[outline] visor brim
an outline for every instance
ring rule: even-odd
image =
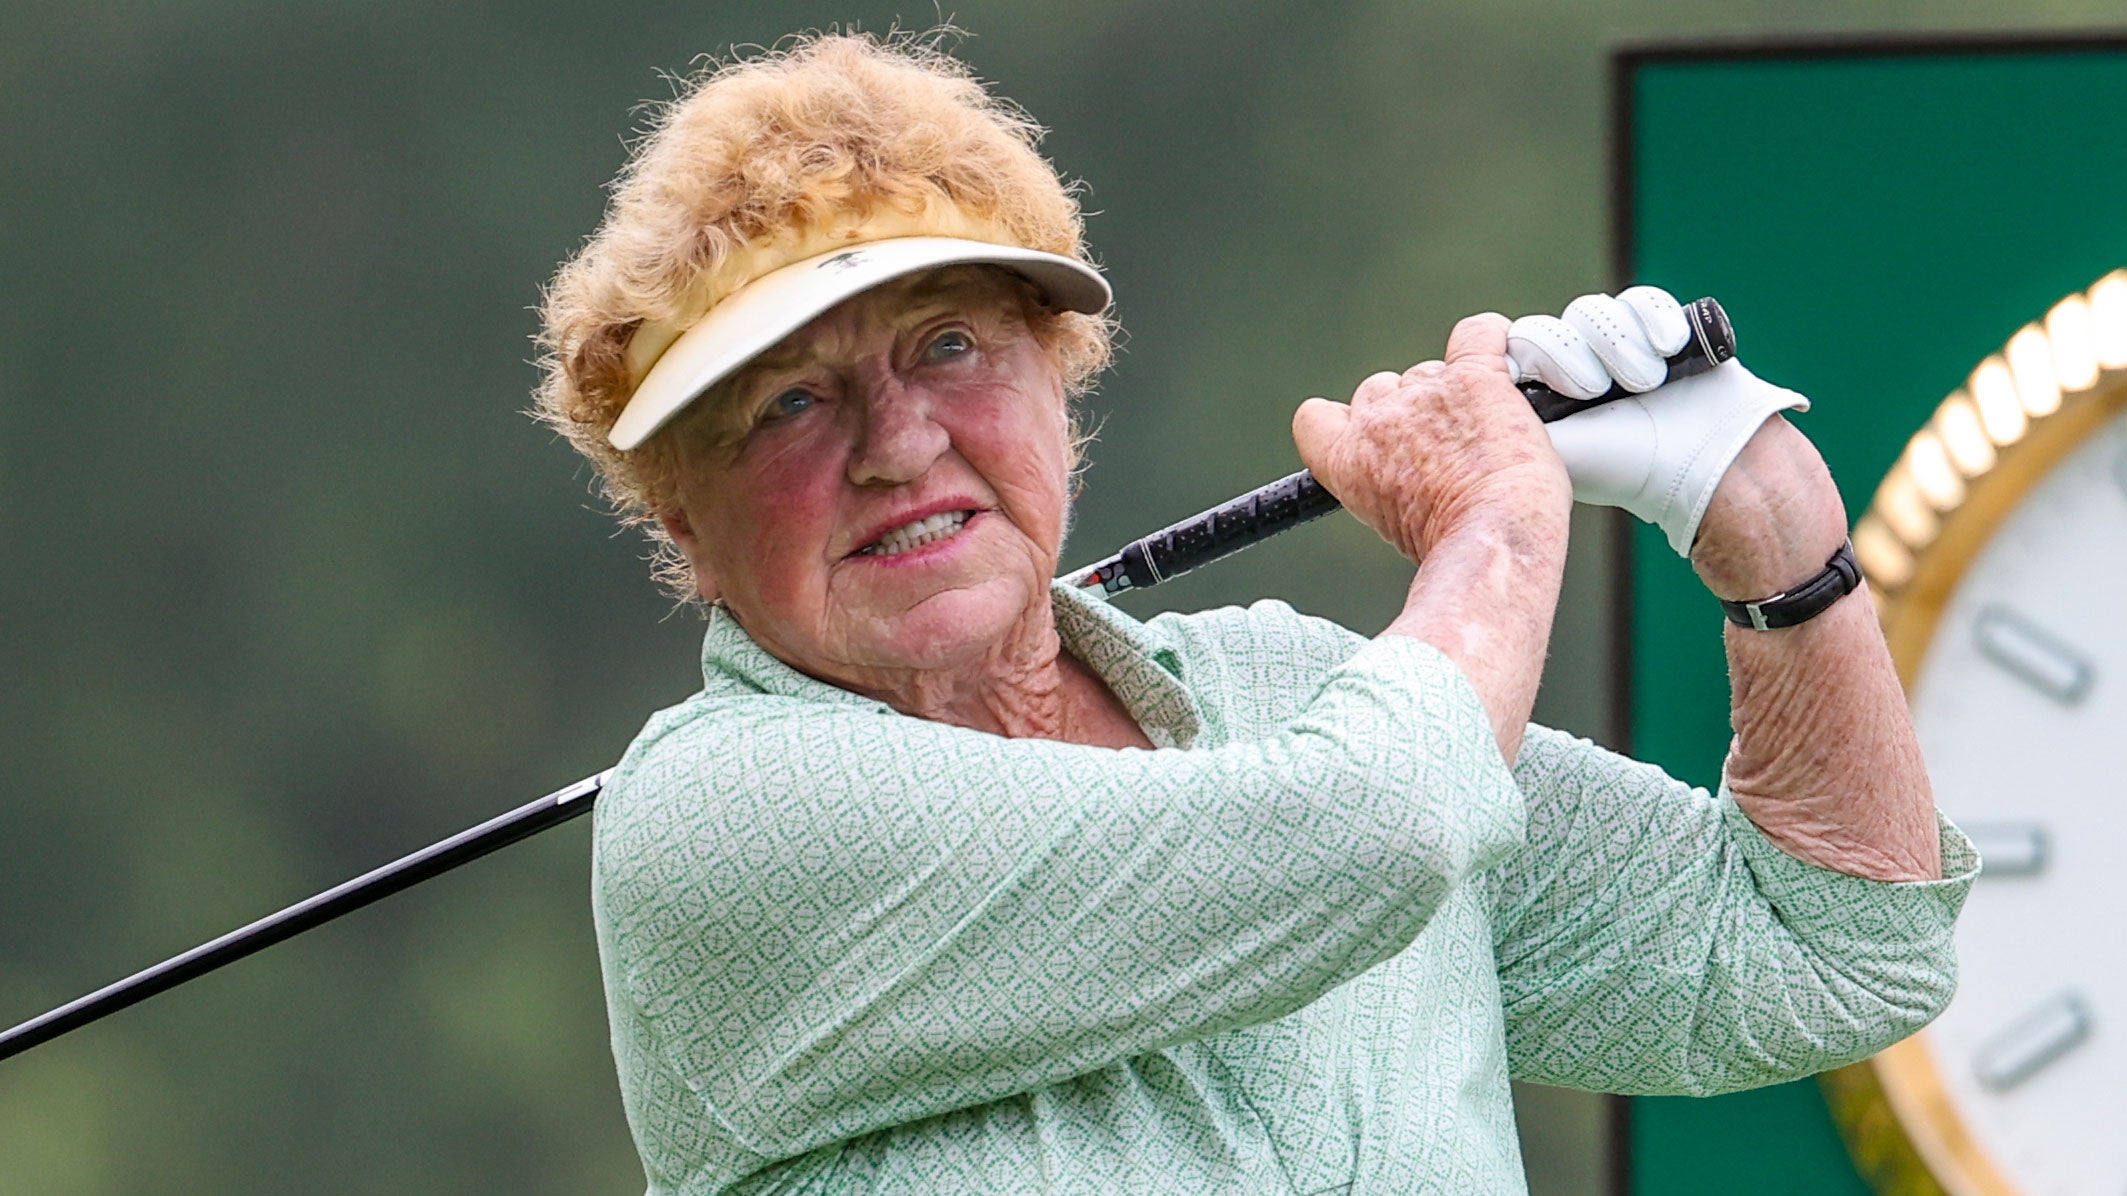
[[[907,275],[949,265],[994,265],[1016,272],[1033,283],[1053,310],[1094,314],[1105,310],[1113,297],[1107,282],[1095,269],[1075,259],[1039,251],[958,238],[904,237],[865,243],[806,259],[763,275],[731,294],[672,342],[645,375],[608,434],[609,443],[623,452],[636,448],[717,383],[819,315],[852,296]]]

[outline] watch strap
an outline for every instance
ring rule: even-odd
[[[1728,619],[1737,625],[1763,631],[1794,626],[1813,618],[1859,586],[1861,575],[1850,540],[1845,541],[1831,557],[1824,569],[1795,588],[1757,600],[1743,602],[1720,600],[1720,604]]]

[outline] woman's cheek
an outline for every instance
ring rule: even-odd
[[[723,585],[728,591],[745,578],[745,586],[767,597],[784,599],[817,583],[809,574],[823,571],[834,528],[835,498],[828,488],[808,483],[804,472],[787,459],[734,475],[716,507],[727,516],[719,521],[724,534],[711,542],[729,551],[719,552]]]
[[[1016,522],[1030,533],[1060,530],[1063,497],[1068,485],[1069,433],[1060,393],[1052,396],[999,386],[966,403],[968,444],[964,451],[1000,498],[1006,501]]]

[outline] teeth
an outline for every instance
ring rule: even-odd
[[[861,554],[887,556],[902,553],[948,537],[959,531],[972,513],[966,510],[942,513],[912,522],[888,532],[873,544],[862,550]]]

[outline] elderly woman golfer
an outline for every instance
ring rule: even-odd
[[[1276,603],[1143,621],[1056,583],[1078,448],[1071,403],[1107,359],[1106,285],[1087,263],[1076,204],[1034,147],[1035,127],[933,50],[825,36],[707,74],[668,107],[623,174],[602,227],[551,285],[543,408],[664,547],[668,575],[708,603],[702,692],[649,721],[597,808],[594,908],[625,1110],[654,1192],[1486,1193],[1522,1190],[1509,1077],[1616,1092],[1712,1093],[1791,1078],[1867,1055],[1925,1024],[1952,992],[1951,923],[1975,865],[1966,841],[1938,820],[1871,607],[1836,565],[1845,514],[1816,452],[1774,411],[1802,402],[1734,365],[1556,425],[1558,449],[1514,386],[1517,370],[1576,395],[1650,386],[1684,334],[1675,301],[1651,290],[1578,301],[1565,320],[1471,316],[1452,329],[1443,359],[1364,379],[1346,404],[1309,400],[1293,419],[1299,454],[1332,493],[1418,569],[1399,617],[1372,640]],[[1737,734],[1717,796],[1527,721],[1557,597],[1574,487],[1658,521],[1720,599],[1784,598],[1726,631]]]

